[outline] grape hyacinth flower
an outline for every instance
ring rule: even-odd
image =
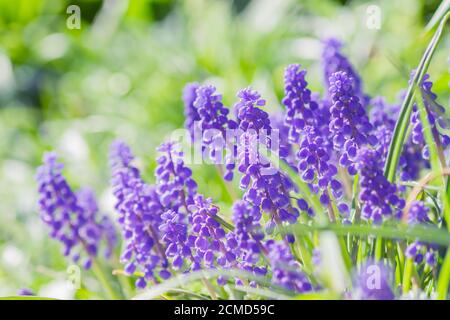
[[[355,166],[353,161],[356,156],[359,149],[366,144],[375,145],[377,141],[375,136],[371,132],[373,128],[369,121],[365,111],[356,95],[352,86],[352,78],[345,72],[340,71],[331,75],[329,91],[331,95],[332,106],[330,110],[331,116],[329,127],[333,137],[333,144],[335,149],[340,153],[339,164],[348,169],[348,172],[352,175],[356,174]]]
[[[437,264],[437,256],[436,252],[437,248],[435,245],[429,244],[419,241],[413,241],[406,249],[405,255],[412,260],[418,264],[425,262],[428,266],[433,267]],[[425,224],[431,224],[431,221],[429,217],[429,209],[423,202],[419,201],[414,201],[411,205],[408,214],[408,222],[410,225]]]
[[[139,170],[132,164],[134,157],[129,147],[123,141],[116,141],[112,143],[110,150],[110,162],[112,173],[112,182],[113,192],[117,201],[115,207],[119,213],[119,217],[118,221],[122,228],[125,243],[125,247],[121,256],[121,262],[125,264],[125,272],[131,276],[137,269],[145,275],[137,279],[136,286],[140,288],[144,288],[148,281],[157,281],[155,275],[155,271],[159,271],[159,276],[167,279],[170,275],[168,269],[168,262],[163,248],[159,241],[161,236],[159,229],[162,219],[163,208],[160,202],[160,197],[155,188],[146,184],[141,178]]]
[[[314,126],[317,128],[320,124],[317,117],[318,105],[315,101],[311,100],[311,92],[307,87],[308,84],[305,79],[306,70],[302,70],[298,64],[291,64],[286,68],[284,76],[285,91],[285,95],[282,102],[286,107],[285,123],[289,128],[289,140],[292,142],[299,142],[301,135],[305,129],[306,126]]]
[[[30,289],[26,288],[22,288],[18,290],[17,293],[18,296],[33,296],[37,295]]]
[[[88,207],[84,201],[84,192],[78,195],[74,192],[62,174],[63,164],[58,161],[55,153],[45,153],[43,159],[43,164],[37,170],[37,174],[36,178],[38,183],[39,197],[39,205],[42,221],[50,227],[50,236],[64,244],[64,256],[70,256],[74,262],[78,261],[83,251],[88,256],[83,265],[87,270],[91,267],[93,260],[98,254],[100,243],[104,235],[104,231],[99,221],[98,209],[92,197]]]
[[[438,123],[444,128],[448,121],[445,116],[446,110],[436,102],[437,96],[432,90],[433,83],[429,80],[430,76],[426,73],[420,83],[420,88],[424,97],[423,102],[427,112],[430,125],[434,136],[440,138],[443,147],[446,147],[450,145],[450,137],[443,133],[439,132],[437,125]],[[423,150],[422,154],[425,159],[429,160],[429,155],[428,146],[425,144],[422,125],[418,108],[416,104],[414,104],[411,120],[412,124],[412,142],[417,145],[423,146]],[[411,82],[416,72],[414,69],[411,73],[410,82]]]
[[[324,45],[322,56],[322,60],[324,75],[324,81],[327,90],[331,85],[329,82],[330,77],[335,73],[341,71],[346,73],[351,79],[351,84],[354,89],[355,94],[361,100],[364,105],[368,102],[368,97],[365,96],[362,89],[362,82],[360,77],[348,59],[348,58],[343,55],[341,51],[342,46],[342,42],[334,38],[328,38],[323,41]]]
[[[234,158],[236,151],[234,146],[228,146],[227,135],[227,130],[235,130],[237,126],[236,122],[228,118],[229,113],[229,109],[222,104],[222,95],[217,93],[215,87],[211,85],[198,86],[195,92],[196,98],[193,105],[198,114],[199,127],[202,131],[202,149],[208,151],[209,157],[216,163],[220,163],[222,155],[224,149],[231,154],[227,155],[225,162],[225,167],[224,180],[231,181],[233,177],[233,171],[235,167]]]
[[[265,111],[259,108],[265,105],[265,100],[261,98],[259,92],[246,88],[238,92],[239,102],[235,104],[235,112],[237,113],[239,126],[243,133],[239,137],[237,156],[238,162],[238,169],[243,175],[240,181],[240,188],[245,190],[244,199],[253,205],[261,207],[262,210],[270,214],[271,218],[266,227],[270,232],[276,224],[280,224],[285,221],[290,223],[294,223],[299,215],[298,210],[292,206],[290,202],[289,193],[294,187],[291,181],[265,158],[261,155],[259,147],[260,144],[270,147],[271,143],[268,135],[272,130],[269,116]],[[293,236],[288,236],[288,240],[293,241]]]
[[[334,178],[337,173],[337,169],[331,160],[332,150],[329,150],[327,142],[328,136],[323,136],[323,132],[319,129],[329,124],[320,114],[319,104],[315,101],[311,99],[311,92],[307,87],[307,83],[305,79],[306,70],[302,70],[298,64],[292,64],[286,68],[284,77],[285,81],[285,96],[282,103],[287,107],[285,122],[290,128],[290,133],[289,137],[291,141],[299,144],[299,150],[297,154],[298,164],[297,168],[301,175],[302,179],[313,187],[321,190],[320,200],[323,205],[328,205],[330,201],[329,188],[331,187],[334,197],[339,198],[342,196],[342,184]]]
[[[235,230],[227,235],[227,246],[230,251],[234,252],[238,262],[239,268],[257,275],[265,275],[267,271],[267,268],[259,265],[258,264],[262,254],[266,254],[262,241],[264,238],[264,233],[260,224],[261,216],[261,212],[259,206],[254,206],[245,201],[237,201],[233,206],[233,221],[235,226]]]
[[[195,271],[201,268],[202,260],[203,256],[196,256],[194,251],[195,241],[189,226],[194,222],[190,208],[195,204],[195,198],[197,194],[197,183],[192,179],[192,170],[185,166],[183,159],[183,153],[179,149],[179,145],[171,141],[161,144],[158,150],[161,154],[157,159],[158,164],[155,173],[158,196],[164,208],[164,212],[162,215],[162,222],[159,229],[162,234],[162,240],[166,246],[166,255],[171,259],[174,270],[182,269],[186,261],[190,261],[191,264],[190,269]]]
[[[274,130],[278,130],[279,136],[279,149],[278,153],[281,159],[287,163],[293,170],[297,170],[296,166],[295,155],[292,145],[289,141],[288,136],[289,138],[289,133],[290,129],[288,125],[286,125],[284,121],[285,115],[281,113],[277,113],[270,116],[270,121],[271,125]]]
[[[387,156],[396,122],[396,119],[400,110],[400,106],[398,104],[392,105],[387,103],[383,97],[376,97],[370,100],[370,104],[372,107],[370,117],[375,129],[373,133],[377,139],[376,150],[382,155],[383,163]],[[429,162],[422,157],[422,145],[414,144],[411,137],[404,143],[402,152],[399,159],[400,180],[403,181],[416,180],[419,176],[421,169],[429,167]]]
[[[225,240],[225,231],[220,224],[215,218],[219,212],[218,207],[214,206],[210,198],[205,199],[203,195],[197,195],[195,198],[195,203],[189,207],[190,212],[191,228],[188,240],[189,244],[193,250],[194,254],[193,258],[196,263],[200,263],[207,268],[213,268],[216,266],[225,268],[235,264],[236,256],[233,252],[226,249]]]
[[[393,272],[389,267],[380,262],[367,261],[355,275],[353,283],[356,293],[356,298],[367,300],[391,300],[395,298],[394,292],[392,288],[393,278]]]
[[[89,188],[81,188],[76,194],[78,203],[85,213],[85,218],[95,221],[97,214],[99,216],[98,224],[99,228],[91,231],[97,233],[100,238],[103,234],[106,244],[105,257],[110,258],[117,244],[117,236],[115,227],[113,223],[109,217],[105,214],[101,215],[99,213],[99,208],[95,196],[94,192]]]
[[[197,109],[194,105],[195,99],[196,101],[197,95],[196,90],[201,86],[197,83],[189,83],[184,87],[183,92],[184,111],[185,119],[185,128],[189,130],[192,139],[194,136],[194,128],[195,122],[199,121],[200,119]]]
[[[162,144],[158,147],[158,151],[162,154],[157,158],[157,166],[155,172],[157,190],[160,201],[163,207],[177,210],[183,206],[186,210],[188,206],[194,203],[193,198],[197,191],[197,185],[192,176],[192,170],[184,165],[183,153],[177,143],[170,141]]]
[[[272,272],[272,281],[273,283],[282,287],[295,293],[305,293],[313,290],[312,284],[307,277],[301,270],[300,264],[296,261],[289,248],[285,243],[272,240],[266,241],[267,250]]]
[[[368,147],[365,147],[358,152],[356,160],[356,164],[360,177],[360,184],[361,190],[359,196],[362,206],[361,210],[363,219],[372,221],[378,225],[386,218],[392,217],[399,218],[401,215],[401,211],[405,205],[405,201],[397,196],[397,187],[389,182],[383,174],[381,162],[382,158],[379,152]]]
[[[260,131],[265,130],[268,135],[271,131],[270,119],[268,113],[259,108],[265,106],[266,102],[257,91],[253,90],[249,87],[243,89],[238,92],[237,96],[239,100],[234,107],[234,111],[237,117],[238,121],[238,125],[240,129],[244,132],[249,130],[253,130],[260,134]]]

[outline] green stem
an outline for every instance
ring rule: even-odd
[[[383,242],[383,238],[381,237],[377,237],[375,244],[375,261],[380,261],[383,257],[383,248],[384,250]]]
[[[407,258],[405,264],[405,266],[403,276],[403,282],[402,287],[404,295],[405,294],[410,291],[411,285],[411,280],[413,272],[414,267],[414,263],[412,259],[411,258]]]
[[[404,142],[407,137],[406,133],[410,123],[410,119],[415,92],[418,84],[423,78],[427,70],[437,46],[442,36],[445,25],[450,16],[450,12],[446,12],[448,13],[443,17],[439,26],[423,55],[420,62],[412,82],[409,86],[403,102],[398,120],[394,129],[392,142],[391,143],[386,160],[384,174],[390,182],[394,182],[397,167]]]
[[[108,294],[109,298],[112,300],[116,300],[120,299],[112,288],[104,273],[98,263],[95,259],[93,259],[92,266],[92,270],[101,284],[104,289]]]
[[[441,300],[445,300],[447,296],[448,288],[450,280],[450,250],[447,250],[447,252],[443,262],[438,280],[437,285],[437,299]]]

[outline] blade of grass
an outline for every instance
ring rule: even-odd
[[[427,32],[431,30],[440,20],[450,8],[450,0],[443,0],[435,12],[425,28],[426,33]]]
[[[316,231],[331,231],[339,235],[351,234],[357,236],[369,236],[380,237],[397,240],[417,240],[429,243],[450,247],[450,233],[443,230],[431,227],[419,226],[413,226],[399,225],[394,227],[386,226],[377,227],[368,225],[339,225],[335,224],[321,225],[308,225],[298,224],[296,225],[287,226],[284,231],[293,233],[300,236],[306,234]]]
[[[428,119],[428,112],[423,102],[423,96],[420,94],[415,100],[418,108],[421,122],[422,126],[422,133],[424,136],[429,153],[429,157],[431,165],[433,171],[442,173],[442,169],[440,164],[438,152],[436,144],[434,140],[432,129],[430,123]],[[403,277],[403,285],[402,283],[403,292],[406,293],[410,290],[411,278],[415,268],[414,263],[412,259],[409,258],[405,260],[405,265]],[[439,173],[438,177],[440,177],[445,191],[445,184],[445,179],[443,179],[443,175]],[[444,193],[445,198],[445,192]]]
[[[409,86],[407,92],[403,101],[399,117],[396,124],[386,160],[385,164],[384,173],[388,180],[391,182],[395,182],[395,175],[399,160],[400,155],[402,151],[404,142],[407,137],[406,133],[409,125],[413,102],[419,79],[423,79],[431,61],[433,55],[442,36],[445,25],[450,16],[450,12],[447,12],[441,20],[440,24],[435,33],[423,55],[417,68],[413,80]]]

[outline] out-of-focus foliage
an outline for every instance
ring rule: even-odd
[[[373,1],[381,10],[381,30],[367,28],[367,3],[359,1],[302,1],[286,0],[224,1],[189,0],[183,1],[159,0],[84,0],[76,1],[44,0],[0,0],[0,295],[13,295],[21,287],[39,288],[42,296],[72,297],[65,283],[67,262],[59,253],[59,246],[47,237],[47,231],[39,220],[36,208],[34,170],[45,150],[54,149],[63,157],[71,183],[76,186],[91,185],[101,200],[102,210],[113,215],[109,185],[109,173],[106,165],[108,145],[113,138],[120,137],[128,142],[150,166],[144,171],[149,182],[154,164],[154,149],[172,130],[181,127],[184,120],[181,92],[185,82],[203,81],[215,84],[223,94],[226,105],[234,104],[236,90],[250,84],[259,90],[268,101],[269,111],[280,110],[283,68],[290,63],[300,63],[309,69],[308,78],[313,90],[322,90],[322,74],[318,61],[321,49],[320,39],[334,35],[347,43],[346,52],[363,77],[366,92],[373,96],[383,94],[393,102],[399,90],[406,87],[410,69],[415,67],[431,35],[423,34],[424,26],[440,1]],[[450,39],[447,35],[429,70],[441,103],[447,106],[449,74],[442,73],[442,66],[446,64]],[[212,167],[199,176],[194,166],[194,174],[203,192],[217,201],[228,201],[223,184]],[[81,7],[81,30],[71,30],[66,27],[67,8],[71,3]],[[82,273],[89,290],[78,290],[79,298],[96,297],[100,287],[88,271]]]

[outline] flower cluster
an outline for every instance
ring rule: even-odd
[[[292,182],[269,161],[262,156],[258,150],[258,144],[270,145],[270,140],[260,132],[261,129],[271,133],[272,129],[268,114],[258,107],[264,106],[265,102],[258,93],[247,88],[242,90],[238,93],[240,100],[235,106],[239,121],[239,126],[244,133],[240,136],[237,159],[238,159],[238,170],[242,173],[242,177],[240,181],[240,187],[245,190],[244,199],[254,206],[261,207],[263,211],[269,213],[271,218],[266,227],[270,232],[276,224],[280,224],[285,221],[290,223],[294,223],[299,215],[298,209],[293,207],[290,202],[289,193],[293,188]],[[289,237],[293,242],[293,237]]]
[[[286,107],[285,123],[289,128],[289,137],[290,141],[298,143],[303,132],[306,126],[312,126],[318,128],[322,123],[317,123],[318,119],[317,115],[318,111],[318,105],[315,101],[311,100],[311,92],[307,87],[308,84],[305,79],[306,70],[302,70],[298,64],[292,64],[287,67],[284,74],[285,94],[282,102]]]
[[[189,131],[192,139],[194,135],[194,126],[196,122],[200,120],[200,117],[198,113],[197,109],[194,105],[195,99],[196,101],[197,95],[196,90],[201,86],[197,83],[189,83],[184,87],[183,92],[183,96],[182,96],[184,104],[185,126]]]
[[[360,177],[360,191],[359,198],[361,202],[362,217],[367,220],[370,220],[379,225],[385,218],[392,217],[399,218],[406,202],[398,196],[397,187],[389,182],[383,175],[381,162],[382,158],[380,154],[377,150],[367,147],[363,147],[358,153],[356,160],[356,168],[358,169]]]
[[[428,266],[433,267],[436,265],[437,261],[436,246],[419,241],[413,241],[407,248],[405,253],[407,257],[413,259],[415,263],[419,264],[425,261]],[[421,224],[430,224],[431,222],[429,215],[429,209],[423,202],[419,201],[414,201],[411,205],[408,214],[408,223],[412,225]]]
[[[341,51],[342,46],[342,42],[334,38],[328,38],[323,41],[324,45],[322,53],[322,60],[325,85],[328,89],[331,85],[329,82],[330,77],[335,73],[339,71],[345,72],[351,79],[351,84],[353,88],[356,95],[361,99],[364,104],[368,99],[364,94],[362,88],[362,82],[360,77],[353,67],[348,58],[343,55]]]
[[[317,222],[315,214],[328,212],[330,224],[336,223],[336,209],[343,224],[351,223],[349,201],[353,202],[355,222],[362,218],[364,224],[379,225],[387,221],[394,225],[405,210],[405,200],[401,198],[409,184],[395,185],[384,176],[383,171],[395,128],[400,105],[389,104],[381,97],[370,99],[363,93],[361,80],[346,57],[341,54],[341,43],[334,39],[325,40],[323,58],[327,83],[325,96],[310,91],[305,72],[299,64],[291,64],[284,70],[284,113],[269,115],[265,108],[266,102],[257,91],[247,88],[239,90],[232,115],[214,86],[191,83],[184,88],[185,125],[194,141],[201,130],[201,151],[221,170],[225,169],[224,180],[232,181],[235,167],[240,174],[239,186],[243,191],[241,199],[233,199],[231,225],[210,198],[200,193],[192,171],[186,163],[179,144],[169,141],[159,145],[153,184],[144,181],[129,147],[122,141],[114,141],[110,148],[111,181],[119,225],[123,235],[121,260],[126,275],[137,276],[136,287],[145,288],[151,283],[159,283],[175,275],[214,269],[225,270],[216,282],[221,286],[230,282],[231,269],[246,271],[252,280],[235,275],[235,285],[260,286],[257,277],[271,277],[272,286],[296,293],[304,293],[321,288],[321,272],[326,256],[318,250],[316,232],[308,232],[295,238],[289,224],[300,223],[313,230],[322,225],[322,218]],[[63,166],[52,153],[44,155],[44,164],[38,169],[39,199],[42,220],[51,228],[51,236],[64,244],[64,253],[76,262],[82,253],[88,254],[84,264],[88,269],[99,251],[101,241],[106,241],[106,256],[112,255],[117,241],[114,226],[107,216],[101,214],[92,191],[84,188],[74,193],[62,174]],[[387,262],[396,260],[382,255],[380,262],[359,263],[366,253],[358,248],[338,245],[351,262],[357,252],[358,267],[353,283],[354,292],[346,291],[352,297],[367,299],[391,299],[395,297],[392,285],[392,274]],[[417,106],[413,106],[412,135],[405,142],[399,161],[399,180],[416,179],[429,162],[424,139]],[[441,121],[445,124],[445,111],[439,104],[426,75],[420,85],[434,137],[446,147],[450,142],[450,138],[441,132]],[[414,239],[405,250],[406,257],[418,264],[417,273],[435,271],[439,256],[435,245]],[[441,223],[440,210],[431,212],[423,201],[414,201],[407,212],[409,225]],[[216,160],[225,148],[228,152],[224,169]],[[352,244],[353,234],[339,235],[339,242]],[[273,160],[275,153],[283,161],[280,166]],[[229,130],[235,130],[232,141],[227,141]],[[361,243],[370,244],[371,240],[362,238]],[[283,172],[286,167],[294,173]],[[423,281],[429,283],[427,274]]]
[[[157,168],[155,169],[155,173],[157,192],[162,205],[166,208],[170,208],[176,210],[183,207],[185,208],[194,203],[193,198],[197,191],[197,184],[192,177],[192,170],[185,165],[183,159],[183,153],[179,149],[179,145],[170,141],[162,144],[157,150],[162,154],[157,158]]]
[[[85,187],[76,192],[77,200],[80,206],[85,213],[82,219],[86,219],[86,221],[90,221],[92,223],[98,220],[97,224],[99,228],[92,228],[90,232],[96,233],[97,238],[105,237],[104,238],[106,242],[105,256],[110,258],[114,251],[117,244],[117,236],[115,227],[113,222],[108,215],[99,215],[99,209],[94,192],[89,188]]]
[[[376,149],[382,157],[383,161],[386,159],[392,138],[396,122],[396,118],[400,110],[400,106],[396,104],[394,105],[388,104],[383,97],[376,97],[370,100],[370,105],[372,106],[370,118],[374,127],[374,134],[377,139]],[[413,142],[411,136],[404,144],[402,152],[399,159],[400,179],[404,181],[414,180],[418,178],[421,169],[429,167],[429,163],[422,155],[422,145],[419,145]]]
[[[42,221],[50,227],[50,236],[63,244],[64,248],[63,252],[65,256],[70,256],[76,263],[80,258],[80,256],[83,252],[88,255],[83,264],[86,269],[90,268],[94,258],[97,256],[101,240],[106,237],[107,243],[107,254],[110,254],[115,244],[115,237],[114,230],[101,224],[101,220],[108,220],[108,218],[100,214],[93,193],[87,189],[82,189],[76,194],[72,189],[62,174],[63,164],[59,162],[55,153],[46,153],[43,158],[43,165],[38,168],[36,178],[38,183],[39,197],[39,205]]]
[[[211,199],[206,199],[201,195],[197,195],[195,199],[195,204],[190,207],[192,222],[192,234],[190,237],[190,241],[195,249],[196,256],[193,258],[198,260],[196,261],[202,260],[205,267],[210,268],[215,266],[226,267],[232,264],[236,261],[236,257],[234,253],[226,249],[225,242],[225,232],[220,224],[215,218],[219,210],[216,206],[213,205]]]
[[[225,148],[231,154],[227,154],[224,178],[230,182],[233,177],[233,171],[235,167],[233,161],[236,151],[233,147],[228,148],[227,141],[227,130],[234,129],[238,126],[235,121],[229,119],[229,109],[222,104],[222,96],[216,92],[216,88],[211,85],[200,85],[193,83],[186,86],[184,90],[183,100],[184,100],[186,119],[185,126],[190,132],[192,137],[194,137],[194,130],[200,129],[202,149],[214,163],[219,163],[222,157],[222,150]],[[193,127],[197,124],[197,128]]]
[[[239,100],[234,106],[234,111],[237,117],[238,121],[238,125],[241,130],[245,132],[249,130],[254,130],[257,134],[264,129],[268,135],[271,131],[270,121],[268,113],[259,108],[265,106],[266,102],[257,91],[253,90],[250,87],[240,90],[237,95]]]
[[[430,76],[426,73],[420,83],[420,87],[423,98],[423,102],[427,112],[429,122],[434,136],[440,138],[441,142],[444,147],[450,145],[450,137],[443,133],[439,132],[437,124],[444,128],[447,122],[445,114],[446,112],[444,108],[436,102],[437,96],[432,90],[433,83],[429,80]],[[420,113],[416,104],[414,104],[411,120],[412,124],[412,142],[417,145],[423,146],[423,158],[428,160],[429,156],[428,146],[426,145],[424,140],[423,129],[420,118]],[[410,83],[415,75],[416,70],[411,71]]]
[[[329,91],[331,95],[332,106],[330,110],[331,116],[329,127],[333,137],[333,142],[334,148],[340,152],[340,156],[339,161],[340,165],[347,168],[350,174],[356,174],[356,170],[353,161],[356,156],[359,149],[366,144],[376,145],[376,138],[371,132],[373,128],[368,118],[364,109],[354,91],[351,77],[346,72],[340,71],[331,75],[329,79],[330,83]]]
[[[289,136],[290,127],[285,124],[284,117],[284,113],[278,113],[271,115],[270,120],[271,126],[273,130],[278,130],[279,135],[278,148],[278,153],[280,158],[284,161],[292,168],[296,171],[296,166],[295,153],[292,144],[285,138]]]
[[[301,271],[301,267],[292,254],[289,248],[285,243],[268,240],[266,246],[268,253],[268,257],[271,266],[273,283],[293,292],[300,293],[310,292],[313,288],[311,283],[305,274]]]
[[[146,286],[147,282],[151,280],[156,281],[155,272],[158,269],[160,277],[166,278],[169,276],[168,263],[165,253],[159,242],[161,234],[158,228],[161,221],[161,216],[163,212],[163,208],[159,200],[160,198],[156,192],[155,188],[148,185],[142,180],[139,170],[132,164],[134,158],[129,147],[123,141],[116,141],[111,145],[110,152],[110,164],[112,172],[112,182],[113,190],[116,200],[115,207],[119,214],[118,221],[122,228],[125,246],[121,256],[121,262],[125,264],[125,272],[132,275],[137,269],[143,273],[143,277],[138,278],[136,285],[141,288]]]
[[[299,144],[299,150],[297,153],[298,165],[297,167],[304,181],[321,190],[320,200],[323,205],[328,205],[330,201],[329,187],[336,198],[342,197],[342,185],[335,177],[337,173],[337,168],[331,161],[331,151],[327,142],[330,137],[319,129],[327,125],[326,118],[320,116],[321,111],[317,102],[311,99],[311,92],[307,87],[307,83],[305,79],[306,71],[301,69],[298,64],[294,64],[287,67],[285,73],[285,96],[282,103],[287,107],[285,121],[290,128],[289,139],[293,142]]]
[[[264,238],[264,234],[260,224],[261,216],[260,208],[252,205],[245,201],[237,201],[233,206],[233,221],[235,226],[235,230],[227,235],[227,248],[235,254],[237,258],[239,268],[257,275],[265,275],[267,271],[266,267],[258,265],[261,258],[261,254],[265,251],[262,241]],[[238,279],[238,283],[242,282]]]

